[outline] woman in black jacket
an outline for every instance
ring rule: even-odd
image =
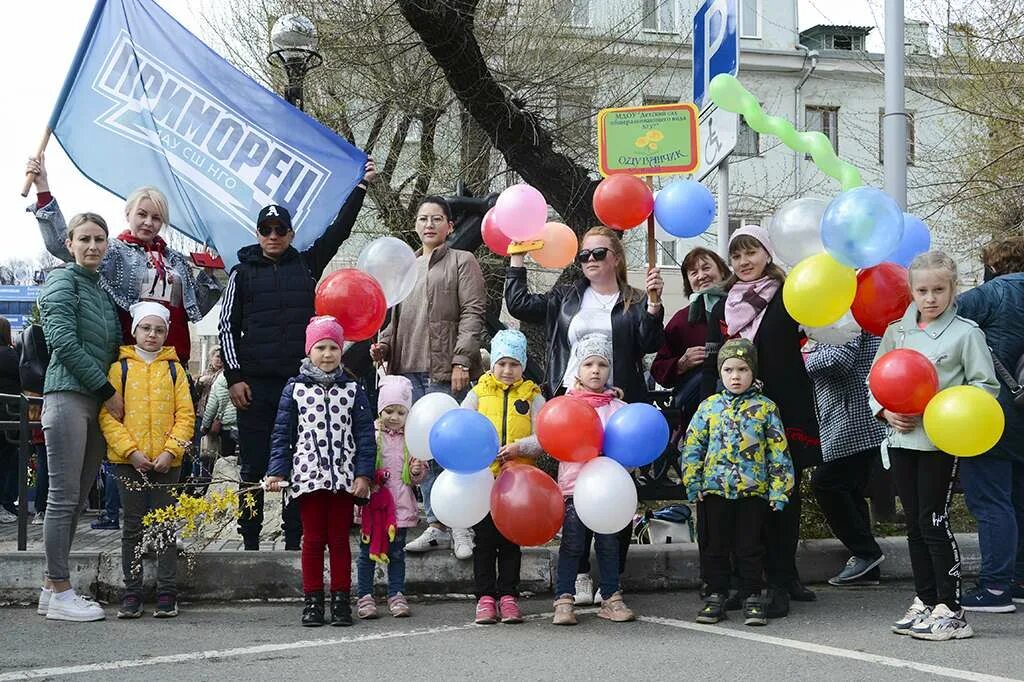
[[[763,384],[763,393],[778,405],[796,474],[796,485],[785,508],[769,515],[765,530],[765,567],[771,592],[768,617],[780,617],[788,614],[790,598],[800,601],[814,601],[817,596],[800,583],[795,558],[800,529],[801,498],[799,488],[803,470],[821,462],[819,430],[815,413],[812,386],[804,365],[801,350],[804,335],[783,305],[782,286],[786,275],[774,261],[774,253],[767,231],[759,226],[749,225],[736,231],[730,240],[729,253],[734,274],[725,283],[727,298],[717,303],[710,315],[708,325],[708,350],[704,368],[703,395],[708,396],[715,392],[717,385],[717,349],[727,339],[741,337],[752,340],[758,351],[759,379]]]
[[[17,442],[7,437],[8,432],[0,431],[0,523],[12,523],[16,521],[16,514],[18,459]],[[15,395],[20,393],[19,364],[18,354],[13,347],[10,322],[0,315],[0,394]],[[17,413],[16,404],[4,401],[0,408],[0,420],[12,420]]]

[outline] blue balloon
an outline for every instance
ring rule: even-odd
[[[473,410],[459,408],[447,412],[441,416],[431,429],[429,439],[430,449],[436,461],[444,468],[459,473],[473,473],[488,467],[496,458],[499,448],[499,436],[494,426],[486,416]]]
[[[830,202],[821,219],[822,242],[827,252],[840,262],[855,268],[871,267],[889,259],[900,244],[904,232],[903,213],[899,206],[889,195],[877,188],[862,186],[843,192]]]
[[[894,253],[887,259],[904,267],[908,267],[915,256],[928,251],[931,245],[931,237],[929,229],[925,223],[918,217],[908,213],[904,213],[904,230],[902,240]]]
[[[668,443],[670,433],[668,424],[661,412],[650,404],[642,403],[634,403],[621,408],[610,417],[605,425],[603,447],[604,455],[615,460],[625,467],[634,467],[646,465],[657,459],[664,451]]]
[[[694,237],[706,231],[710,226],[716,214],[716,204],[711,192],[699,182],[691,180],[675,180],[657,192],[654,209],[655,219],[665,231],[677,237]]]

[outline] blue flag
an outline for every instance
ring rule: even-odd
[[[296,249],[306,249],[320,236],[363,174],[366,154],[232,66],[182,26],[152,0],[98,0],[48,125],[77,167],[93,181],[123,198],[140,185],[152,185],[167,193],[171,225],[192,238],[215,247],[229,267],[237,262],[237,249],[256,242],[255,220],[261,207],[273,203],[288,207],[292,214]]]

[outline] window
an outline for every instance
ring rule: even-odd
[[[675,8],[676,0],[643,0],[642,4],[643,16],[642,26],[645,31],[676,33],[677,29]]]
[[[908,165],[913,165],[915,158],[916,147],[915,118],[916,112],[907,111],[907,141],[906,156]],[[879,163],[884,163],[884,123],[885,119],[884,112],[884,108],[879,108],[879,153],[878,157]]]
[[[556,100],[556,121],[561,139],[568,147],[576,149],[593,146],[591,122],[593,111],[592,99],[593,93],[588,90],[565,90],[558,93]]]
[[[761,38],[761,0],[741,0],[740,15],[740,36],[744,38]]]
[[[646,106],[654,105],[675,104],[679,103],[679,99],[675,97],[663,95],[645,95],[643,98],[643,105]]]
[[[833,149],[837,154],[839,150],[838,133],[838,107],[816,106],[807,106],[805,114],[805,130],[821,132],[831,141]],[[809,155],[804,158],[810,158]]]
[[[839,34],[833,34],[826,37],[824,41],[825,49],[829,49],[837,51],[864,51],[864,36],[858,36]]]
[[[747,157],[752,157],[759,156],[760,152],[759,145],[759,134],[755,131],[741,118],[739,123],[739,127],[737,133],[737,142],[733,153],[738,156]]]
[[[656,241],[656,265],[660,267],[679,268],[679,261],[677,256],[678,240],[670,237],[665,239],[660,239]]]
[[[560,0],[559,4],[560,10],[566,24],[570,26],[581,27],[590,27],[590,0]]]

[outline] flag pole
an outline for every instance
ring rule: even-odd
[[[647,220],[647,257],[648,265],[647,274],[656,266],[656,243],[655,218],[653,210]],[[650,295],[650,303],[657,304],[661,302],[660,297],[656,295]],[[653,176],[646,176],[646,184],[653,189]]]
[[[50,139],[52,132],[51,128],[47,127],[40,143],[34,157],[38,159],[42,155],[46,148]],[[30,172],[26,174],[26,178],[21,193],[21,197],[27,197],[35,178],[36,174]]]

